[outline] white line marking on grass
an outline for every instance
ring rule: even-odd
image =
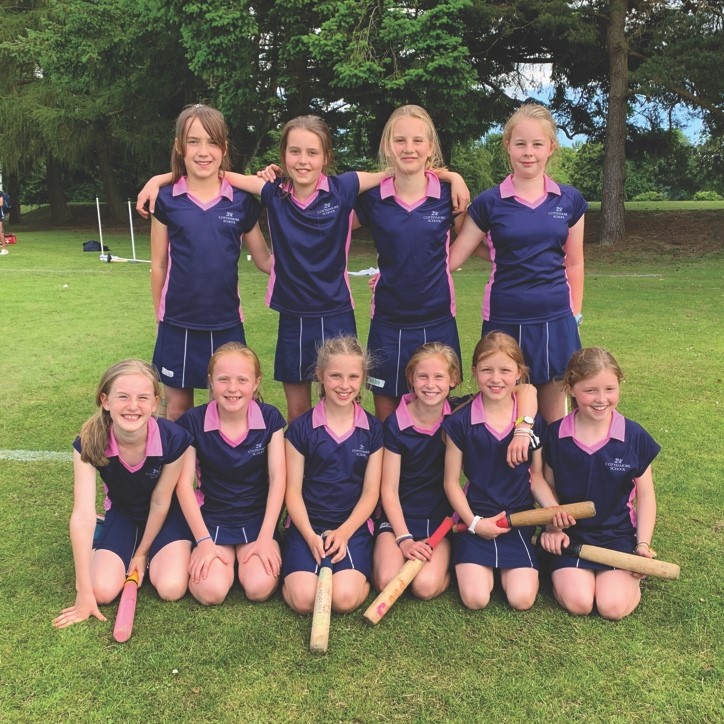
[[[15,450],[0,450],[0,460],[27,462],[52,461],[53,462],[72,462],[72,453],[68,452],[51,451]]]
[[[660,274],[600,274],[593,272],[589,272],[586,276],[601,278],[612,278],[631,277],[635,278],[646,277],[661,278],[664,276]]]

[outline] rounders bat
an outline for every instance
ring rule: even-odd
[[[563,551],[582,559],[645,575],[671,580],[679,579],[680,567],[676,564],[627,553],[612,550],[602,547],[585,544],[571,544],[563,549]]]
[[[114,639],[120,643],[126,642],[131,637],[136,609],[138,584],[138,574],[135,570],[126,579],[123,588],[118,608],[113,634]]]
[[[508,514],[503,518],[499,519],[495,524],[501,528],[509,528],[536,525],[543,525],[552,522],[557,513],[563,511],[567,512],[575,518],[580,519],[594,517],[596,513],[595,504],[591,501],[585,501],[583,502],[575,503],[534,509]]]
[[[387,584],[363,615],[371,624],[377,624],[405,590],[422,568],[426,561],[415,559],[408,559],[392,580]],[[453,522],[452,517],[446,517],[434,532],[427,540],[427,543],[433,550],[451,529]]]
[[[318,575],[312,621],[311,633],[309,646],[312,653],[326,653],[328,646],[332,600],[333,573],[331,559],[328,554],[321,561]]]

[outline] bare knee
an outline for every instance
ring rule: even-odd
[[[304,592],[285,584],[282,587],[282,596],[291,609],[300,614],[308,614],[312,613],[314,604],[314,597],[308,595]]]
[[[585,595],[568,592],[564,595],[554,589],[554,595],[562,607],[569,613],[573,615],[584,616],[589,615],[593,609],[593,597]]]
[[[122,587],[122,582],[120,585],[116,582],[108,581],[100,581],[93,584],[93,592],[98,605],[106,605],[112,603],[119,594]]]
[[[346,589],[339,592],[333,591],[332,606],[333,611],[343,614],[352,612],[358,608],[366,596],[370,586],[367,585],[365,590],[361,591],[352,589]]]
[[[198,602],[206,606],[218,605],[224,602],[230,587],[221,582],[210,581],[209,579],[198,584],[190,583],[191,593]]]
[[[247,582],[244,588],[244,593],[247,599],[252,602],[262,602],[268,600],[276,589],[278,582],[277,578],[269,576],[269,580]]]
[[[597,611],[602,618],[613,621],[621,620],[633,612],[638,604],[638,599],[633,601],[622,597],[615,599],[607,599],[605,600],[597,599],[596,604]]]
[[[412,592],[415,597],[424,601],[430,600],[439,596],[446,590],[449,584],[449,577],[445,577],[441,580],[437,580],[430,578],[418,581],[419,576],[412,582]]]
[[[535,590],[519,590],[511,593],[507,596],[508,604],[515,610],[525,611],[530,609],[533,605],[537,596],[537,589]]]
[[[155,586],[158,594],[161,599],[167,601],[177,601],[184,597],[188,588],[188,584],[186,580],[164,580],[158,582]]]
[[[461,588],[460,592],[461,598],[464,606],[471,610],[482,610],[488,606],[490,599],[490,592],[485,590],[467,591],[463,591]]]

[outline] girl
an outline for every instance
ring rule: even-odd
[[[451,511],[443,486],[445,449],[442,433],[442,422],[451,412],[450,390],[461,382],[460,360],[453,349],[439,342],[430,342],[419,347],[408,362],[405,372],[411,394],[405,395],[394,414],[385,421],[381,497],[384,513],[379,522],[374,554],[374,580],[378,589],[384,588],[408,558],[429,561],[412,582],[411,589],[417,598],[430,599],[442,593],[449,584],[450,543],[445,539],[431,552],[425,541]],[[507,464],[513,467],[528,459],[529,435],[522,432],[512,435],[507,454]],[[515,391],[520,408],[530,408],[535,415],[535,389],[529,385],[520,385]],[[521,429],[526,430],[525,423],[520,418]]]
[[[379,184],[384,173],[349,172],[336,176],[327,176],[332,163],[332,136],[327,124],[318,116],[301,116],[288,122],[281,131],[280,150],[282,179],[275,178],[276,166],[267,167],[262,177],[227,174],[229,182],[248,192],[260,195],[267,212],[270,234],[274,252],[272,272],[267,293],[267,305],[280,313],[274,377],[284,384],[289,423],[311,407],[311,385],[309,373],[314,367],[317,348],[326,339],[336,335],[356,335],[356,326],[347,273],[347,262],[351,231],[351,214],[359,193]],[[141,210],[148,199],[153,211],[153,199],[158,183],[169,183],[168,175],[152,178],[139,195],[137,208]],[[463,182],[457,174],[450,174],[456,181]]]
[[[368,520],[378,501],[382,460],[382,427],[379,421],[360,407],[358,401],[367,369],[366,354],[354,337],[336,337],[326,341],[319,351],[316,370],[321,400],[315,407],[290,424],[286,434],[287,478],[286,504],[292,524],[287,532],[282,573],[284,581],[282,592],[287,603],[300,614],[313,611],[318,567],[323,556],[330,555],[333,566],[333,609],[338,612],[351,612],[363,602],[369,591],[373,540]]]
[[[546,551],[560,555],[562,547],[571,543],[586,543],[651,558],[656,555],[651,546],[656,514],[656,505],[651,465],[661,448],[642,427],[620,415],[617,409],[622,371],[612,355],[599,347],[578,350],[571,358],[563,378],[565,390],[572,396],[574,410],[566,417],[550,426],[548,439],[546,475],[563,503],[592,499],[596,506],[596,516],[581,522],[569,536],[551,525],[541,536],[541,544]],[[640,600],[639,575],[562,555],[552,559],[554,595],[561,605],[572,614],[585,615],[591,612],[595,603],[601,617],[617,621],[633,612]]]
[[[234,341],[221,346],[210,358],[208,373],[209,385],[213,401],[188,411],[178,422],[191,433],[193,447],[184,467],[179,485],[178,496],[195,542],[194,550],[186,549],[191,593],[201,603],[209,605],[222,603],[234,581],[234,561],[238,561],[238,577],[247,599],[254,601],[266,600],[276,588],[281,564],[280,550],[275,535],[285,491],[284,419],[276,408],[261,402],[258,392],[261,381],[260,362],[252,350]],[[193,487],[194,472],[199,480],[195,496]]]
[[[528,103],[518,109],[507,122],[501,139],[509,155],[512,172],[501,185],[480,194],[472,203],[462,229],[450,252],[450,269],[458,268],[478,245],[485,239],[487,255],[493,262],[483,301],[483,335],[492,330],[505,331],[518,341],[530,370],[530,380],[538,389],[538,409],[549,423],[565,415],[565,393],[555,379],[562,375],[571,353],[581,347],[577,327],[581,324],[584,274],[583,249],[584,215],[588,205],[576,189],[555,182],[545,174],[546,165],[557,146],[555,122],[546,108]]]
[[[383,421],[394,411],[407,388],[406,365],[414,351],[425,342],[439,341],[451,347],[460,358],[460,346],[455,317],[455,293],[448,265],[450,232],[454,219],[450,185],[441,181],[430,169],[444,166],[436,129],[428,113],[420,106],[406,105],[395,110],[384,127],[379,148],[380,165],[391,174],[380,185],[361,195],[357,201],[356,212],[360,223],[370,227],[378,254],[379,275],[374,282],[371,309],[372,318],[367,345],[377,362],[368,381],[374,394],[376,415]],[[459,215],[455,229],[459,231],[463,216]]]
[[[185,524],[178,503],[172,498],[190,442],[188,433],[172,423],[152,417],[159,400],[160,386],[156,370],[143,361],[131,359],[116,363],[103,374],[96,395],[98,410],[83,426],[80,435],[74,442],[74,505],[70,523],[70,534],[76,573],[76,600],[74,605],[63,610],[53,623],[55,627],[63,628],[92,616],[104,621],[98,606],[112,602],[122,589],[126,575],[135,571],[142,582],[150,556],[149,575],[161,598],[175,600],[184,595],[187,586],[177,587],[177,551],[186,544],[180,540]],[[101,535],[94,546],[96,486],[96,470],[100,474],[106,493],[106,516]]]
[[[396,411],[385,420],[381,492],[383,514],[379,522],[374,554],[374,582],[379,591],[384,588],[409,558],[428,561],[412,582],[411,591],[416,597],[426,600],[440,595],[449,586],[450,542],[444,538],[432,552],[425,541],[451,511],[443,487],[444,444],[441,425],[444,417],[450,414],[449,391],[460,383],[461,375],[459,358],[452,348],[439,342],[431,342],[418,348],[408,362],[405,372],[411,393],[403,397]]]
[[[258,226],[259,204],[250,194],[232,188],[223,178],[223,172],[228,169],[228,131],[222,114],[207,105],[187,106],[178,117],[171,161],[173,186],[162,189],[156,202],[151,231],[151,287],[158,328],[153,360],[164,383],[168,419],[174,420],[193,405],[193,390],[206,386],[206,367],[215,348],[228,341],[245,341],[238,287],[238,266],[242,235],[256,265],[268,274],[271,268],[270,255]]]
[[[532,508],[534,500],[542,506],[557,505],[556,499],[544,478],[540,439],[545,431],[545,422],[537,415],[531,432],[513,429],[517,413],[513,391],[519,380],[526,379],[527,371],[521,351],[514,339],[504,333],[494,332],[481,339],[474,350],[472,372],[480,391],[471,404],[459,409],[442,423],[447,436],[444,479],[444,488],[452,507],[468,528],[469,534],[461,534],[455,538],[453,558],[461,597],[465,606],[472,609],[482,609],[488,605],[494,582],[493,569],[501,569],[501,583],[509,604],[513,609],[526,610],[533,605],[538,589],[538,563],[535,549],[530,543],[533,528],[501,529],[495,523],[506,514]],[[529,438],[531,451],[528,463],[512,468],[506,464],[506,450],[512,435]],[[573,523],[569,516],[562,513],[556,519],[561,528]],[[469,481],[467,495],[460,486],[461,468]]]

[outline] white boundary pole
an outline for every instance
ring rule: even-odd
[[[132,253],[133,261],[136,262],[136,253],[134,233],[132,212],[131,203],[130,198],[128,201],[129,225],[132,249]]]
[[[99,199],[96,195],[96,202],[98,223],[100,244],[100,251],[102,255],[104,248],[101,220],[100,208]]]

